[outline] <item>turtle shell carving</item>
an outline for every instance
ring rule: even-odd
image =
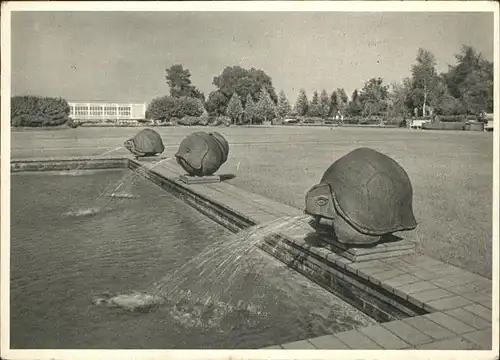
[[[132,138],[128,140],[124,143],[125,148],[126,148],[135,155],[139,157],[150,156],[161,154],[165,149],[161,136],[155,131],[151,129],[144,129],[139,132]]]
[[[417,224],[414,216],[412,203],[413,199],[413,191],[411,182],[406,172],[396,161],[384,154],[369,148],[359,148],[350,152],[333,163],[325,172],[319,184],[310,189],[306,196],[306,208],[305,212],[318,218],[336,219],[339,215],[352,229],[361,234],[373,236],[380,236],[400,231],[408,231],[416,228]]]
[[[229,153],[229,145],[226,139],[220,133],[216,132],[207,133],[202,131],[192,133],[183,139],[180,144],[178,150],[175,155],[177,161],[186,172],[192,176],[209,176],[214,174],[227,160]]]

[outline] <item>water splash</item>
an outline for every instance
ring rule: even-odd
[[[76,217],[91,216],[95,215],[101,211],[102,210],[98,207],[94,207],[92,208],[88,208],[73,210],[64,213],[63,216],[66,217]]]
[[[108,196],[114,198],[132,199],[138,198],[140,197],[139,195],[135,195],[127,192],[120,192],[116,193],[112,193]]]
[[[268,236],[285,230],[300,233],[304,231],[303,223],[308,218],[307,214],[293,217],[283,217],[267,223],[255,226],[241,232],[218,240],[171,274],[145,288],[139,297],[134,293],[120,295],[124,305],[115,305],[129,311],[149,311],[153,310],[165,312],[182,327],[224,332],[242,326],[250,328],[264,321],[266,323],[271,320],[273,309],[267,307],[267,301],[263,301],[270,290],[279,297],[278,303],[289,308],[294,319],[308,335],[331,333],[341,330],[345,331],[364,324],[364,320],[352,318],[352,312],[346,310],[339,300],[335,300],[330,293],[318,295],[318,287],[277,260],[265,254],[256,246],[265,240]],[[277,247],[281,240],[275,238]]]
[[[106,211],[110,211],[117,205],[121,205],[125,201],[140,197],[134,193],[134,187],[136,179],[138,179],[140,175],[144,175],[149,170],[167,161],[172,160],[172,157],[170,157],[156,162],[139,167],[133,171],[127,172],[118,182],[114,182],[108,185],[93,201],[93,207],[82,207],[78,204],[73,209],[62,214],[63,217],[79,217],[93,215]],[[83,173],[87,170],[80,170],[86,164],[82,164],[71,172],[75,174]]]
[[[144,176],[147,172],[147,171],[151,170],[157,166],[169,161],[170,161],[174,158],[170,157],[149,164],[145,164],[129,172],[121,178],[118,182],[111,184],[102,191],[96,199],[96,200],[100,200],[104,197],[114,197],[116,198],[120,196],[112,196],[113,194],[117,194],[118,190],[122,189],[120,193],[123,194],[132,194],[132,189],[134,182],[138,177],[140,175]],[[120,197],[123,198],[131,198],[129,197]]]
[[[57,173],[57,175],[66,176],[81,176],[86,174],[86,171],[84,170],[78,170],[74,169],[76,170],[71,170],[61,171]]]
[[[226,316],[238,314],[249,318],[267,316],[265,312],[258,306],[252,303],[252,295],[240,291],[242,286],[246,286],[248,274],[272,273],[273,269],[269,262],[251,255],[260,251],[256,246],[260,242],[264,241],[266,237],[283,229],[289,229],[299,226],[304,216],[300,216],[279,218],[268,223],[259,225],[222,239],[207,248],[175,271],[170,275],[165,277],[137,296],[137,292],[119,295],[119,301],[113,301],[114,305],[129,310],[134,309],[153,308],[152,304],[157,301],[159,305],[169,304],[168,311],[175,320],[182,325],[190,327],[208,327],[219,326]]]

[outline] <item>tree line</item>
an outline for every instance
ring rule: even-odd
[[[272,78],[261,69],[246,69],[240,66],[226,66],[221,73],[213,78],[212,84],[217,88],[207,96],[191,83],[191,73],[180,64],[173,65],[166,70],[165,78],[170,90],[170,95],[153,99],[149,105],[146,115],[148,119],[168,121],[174,118],[209,116],[218,117],[227,117],[233,124],[258,123],[289,117],[306,117],[318,119],[353,117],[371,118],[375,117],[390,118],[404,118],[410,116],[425,117],[437,115],[479,115],[484,112],[493,112],[493,63],[485,59],[470,46],[462,46],[460,53],[455,55],[456,65],[449,65],[446,72],[438,74],[434,55],[429,50],[419,48],[409,76],[394,84],[384,84],[383,78],[375,77],[366,81],[361,89],[355,89],[349,98],[343,88],[334,89],[330,94],[325,89],[314,91],[310,101],[305,90],[301,88],[294,106],[290,104],[283,90],[277,94],[272,82]]]

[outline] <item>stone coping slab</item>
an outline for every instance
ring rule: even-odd
[[[78,158],[64,157],[60,158],[47,158],[37,159],[37,158],[17,160],[11,160],[11,164],[10,169],[12,173],[28,171],[49,171],[72,170],[87,170],[121,168],[128,168],[128,158],[106,157],[82,157]]]
[[[217,183],[221,181],[221,180],[220,176],[210,176],[196,177],[185,175],[179,176],[181,181],[187,184],[200,184],[213,183]]]
[[[122,159],[128,161],[128,166],[179,196],[203,213],[235,232],[257,224],[275,221],[284,217],[297,216],[297,224],[270,237],[265,241],[281,254],[289,255],[294,251],[301,254],[302,264],[311,272],[322,277],[325,271],[349,282],[358,282],[357,286],[367,291],[370,286],[391,295],[395,307],[401,301],[421,309],[422,315],[380,323],[380,335],[390,332],[409,345],[405,348],[470,349],[491,348],[492,298],[492,285],[489,279],[423,255],[403,255],[396,258],[384,258],[358,262],[354,262],[326,248],[324,244],[307,241],[307,236],[313,231],[302,217],[302,211],[235,187],[225,182],[206,184],[184,184],[179,177],[185,174],[180,167],[167,161],[158,163],[127,158]],[[352,349],[349,333],[368,347],[376,345],[380,348],[401,347],[402,343],[389,335],[378,342],[372,328],[364,331],[353,330],[339,337],[335,335],[335,343]],[[115,158],[89,158],[93,160],[118,160]],[[310,343],[314,345],[315,341],[307,340],[307,349]],[[323,337],[321,343],[323,347],[327,338]],[[278,246],[273,246],[273,241],[278,242]],[[79,158],[80,162],[88,158]],[[34,158],[31,163],[38,162]]]

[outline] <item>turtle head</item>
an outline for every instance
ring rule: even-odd
[[[196,134],[198,133],[194,133],[183,139],[179,146],[178,150],[174,155],[178,163],[188,174],[193,175],[197,173],[202,170],[203,165],[203,161],[208,151],[208,146],[205,139],[204,139]]]
[[[305,213],[313,216],[317,218],[322,218],[335,219],[337,216],[332,195],[331,187],[325,183],[321,183],[314,186],[307,192],[305,199]]]
[[[133,149],[135,146],[133,139],[130,139],[124,142],[124,147],[129,150]]]

